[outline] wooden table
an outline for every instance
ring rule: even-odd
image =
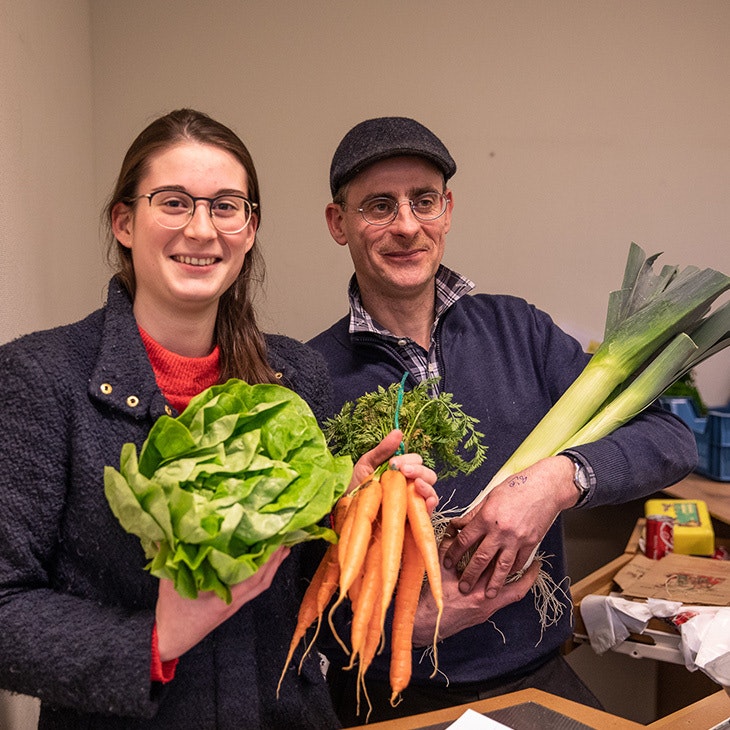
[[[468,709],[485,714],[526,703],[533,703],[552,710],[597,730],[635,730],[639,729],[662,730],[706,730],[730,717],[730,697],[721,691],[648,725],[644,725],[564,699],[536,689],[527,689],[474,703],[364,726],[372,730],[442,730],[457,719]]]
[[[598,730],[636,730],[645,726],[536,689],[526,689],[473,703],[411,716],[385,722],[369,724],[364,727],[370,730],[433,730],[444,728],[461,716],[468,708],[486,715],[493,711],[526,703],[534,703],[555,711],[567,717],[578,721]],[[541,728],[538,730],[550,730]]]

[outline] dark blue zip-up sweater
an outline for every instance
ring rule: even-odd
[[[450,508],[467,506],[583,369],[588,359],[577,342],[556,326],[548,315],[517,297],[479,294],[463,296],[442,315],[435,334],[442,390],[451,393],[469,415],[477,418],[488,449],[486,463],[472,474],[437,483],[437,491]],[[621,503],[648,495],[681,479],[696,466],[696,446],[692,434],[683,422],[659,408],[652,408],[605,439],[575,449],[592,465],[597,483],[582,507]],[[414,652],[412,683],[441,682],[477,682],[516,674],[555,652],[571,634],[571,602],[567,592],[558,596],[566,606],[561,619],[542,634],[531,592],[520,602],[500,610],[489,622],[463,631],[439,643],[439,676],[429,680],[432,669],[429,659],[420,662],[422,651]],[[309,342],[326,357],[333,382],[335,411],[364,393],[399,381],[408,367],[393,345],[373,334],[349,334],[349,315]],[[540,552],[552,557],[545,566],[555,582],[565,588],[566,569],[561,520],[556,521],[541,544]],[[368,676],[388,681],[388,651],[376,657]]]

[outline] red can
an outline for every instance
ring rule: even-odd
[[[674,519],[666,515],[648,515],[646,519],[645,544],[645,553],[648,558],[655,559],[660,559],[668,553],[673,552],[673,537]]]

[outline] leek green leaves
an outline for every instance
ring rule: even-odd
[[[693,267],[664,266],[659,273],[654,273],[653,266],[660,253],[647,258],[642,248],[632,242],[626,265],[621,289],[610,294],[603,341],[583,371],[507,461],[466,511],[476,506],[497,483],[541,459],[556,454],[565,449],[594,441],[609,434],[645,409],[668,387],[702,361],[730,344],[730,302],[710,312],[713,303],[730,288],[730,277],[715,270]]]

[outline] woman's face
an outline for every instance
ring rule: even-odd
[[[140,324],[147,329],[145,322],[165,320],[187,314],[215,316],[219,299],[234,282],[241,270],[245,256],[254,243],[258,220],[255,213],[244,230],[235,234],[222,234],[213,225],[207,201],[197,203],[194,215],[184,227],[176,230],[164,228],[155,221],[147,199],[141,198],[131,206],[119,202],[112,212],[112,227],[118,242],[131,250],[136,282],[134,310]],[[148,170],[140,182],[137,194],[142,195],[164,188],[177,188],[195,197],[213,198],[223,193],[237,193],[248,197],[248,181],[245,169],[232,154],[218,147],[194,142],[182,142],[165,149],[150,158]]]

